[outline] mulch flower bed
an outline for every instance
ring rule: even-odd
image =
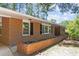
[[[60,45],[63,46],[61,45],[70,46],[79,47],[79,41],[73,40],[64,40],[60,43],[58,44]]]

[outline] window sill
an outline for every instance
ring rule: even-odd
[[[30,34],[24,34],[21,36],[30,36]]]
[[[49,33],[41,33],[44,34],[51,34]]]

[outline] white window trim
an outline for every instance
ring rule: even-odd
[[[22,26],[22,36],[30,36],[30,20],[26,19],[23,19]],[[29,34],[23,34],[23,23],[25,22],[29,24]]]

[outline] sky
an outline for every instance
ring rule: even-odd
[[[55,11],[50,12],[52,11],[48,12],[48,20],[53,19],[55,19],[57,23],[60,23],[65,20],[73,20],[76,16],[76,14],[72,14],[69,12],[67,12],[63,14],[60,12],[58,7],[56,5],[56,7]]]

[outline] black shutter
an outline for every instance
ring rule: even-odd
[[[30,35],[33,35],[33,23],[30,23]]]
[[[42,25],[40,23],[40,34],[42,34]]]

